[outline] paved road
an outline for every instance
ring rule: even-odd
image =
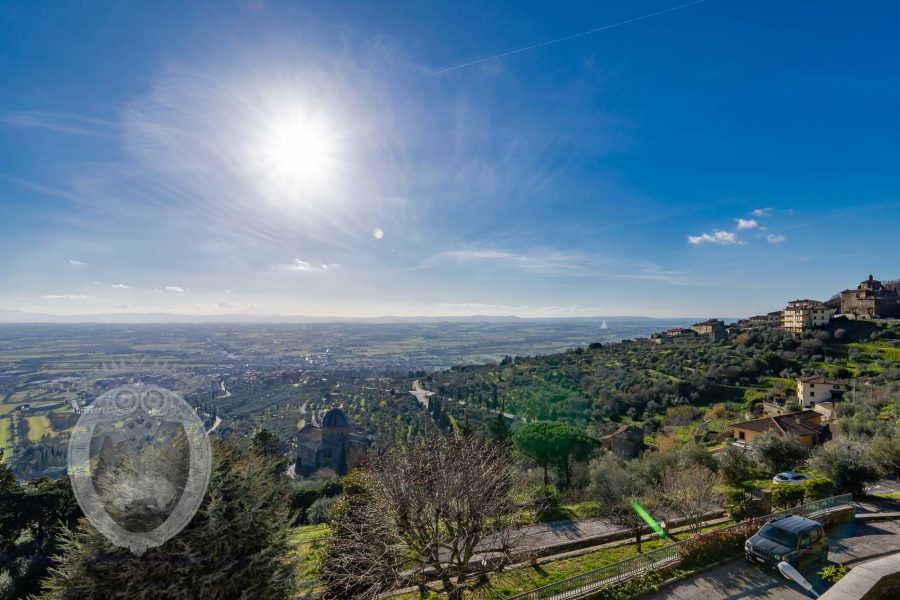
[[[900,492],[900,481],[893,479],[883,479],[876,484],[868,487],[866,490],[868,494],[877,495],[885,495]]]
[[[409,393],[415,396],[417,400],[421,403],[426,410],[429,408],[429,397],[435,394],[434,392],[423,389],[418,379],[413,382],[413,389]]]
[[[813,598],[797,585],[786,581],[780,574],[752,565],[744,559],[739,559],[716,568],[699,574],[647,597],[653,600],[746,600],[759,599],[800,600]],[[829,561],[851,565],[867,560],[880,557],[900,550],[900,524],[891,521],[864,524],[851,522],[837,526],[829,530],[830,546]],[[816,567],[802,570],[820,594],[829,587],[814,574]]]

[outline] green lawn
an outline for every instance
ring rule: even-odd
[[[327,524],[320,525],[302,526],[295,528],[292,538],[296,553],[300,560],[300,575],[302,580],[312,580],[317,579],[316,568],[319,560],[318,556],[324,545],[324,540],[330,529]]]
[[[29,442],[39,442],[44,434],[54,435],[48,416],[43,415],[39,415],[37,416],[30,416],[26,418],[28,425],[28,438]]]
[[[11,443],[12,442],[10,429],[11,423],[10,419],[6,418],[0,418],[0,449],[4,450],[4,459],[8,460],[12,450]]]

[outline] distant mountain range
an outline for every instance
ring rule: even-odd
[[[56,315],[15,310],[0,309],[0,323],[112,323],[135,324],[167,323],[367,323],[457,322],[490,322],[523,321],[582,322],[604,320],[611,323],[632,322],[638,321],[646,323],[684,321],[701,321],[709,317],[682,317],[660,318],[637,316],[554,317],[530,317],[475,315],[467,316],[411,316],[349,317],[327,316],[320,317],[277,315],[246,315],[240,314],[218,315],[184,315],[169,313],[120,313],[73,315]],[[726,322],[736,320],[732,318],[725,318]]]

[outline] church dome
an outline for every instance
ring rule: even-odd
[[[346,427],[348,424],[348,419],[344,412],[337,408],[333,408],[326,413],[321,423],[321,427]]]

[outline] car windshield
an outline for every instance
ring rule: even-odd
[[[797,546],[797,537],[794,533],[781,529],[776,526],[768,523],[760,532],[760,535],[770,540],[789,547],[794,548]]]

